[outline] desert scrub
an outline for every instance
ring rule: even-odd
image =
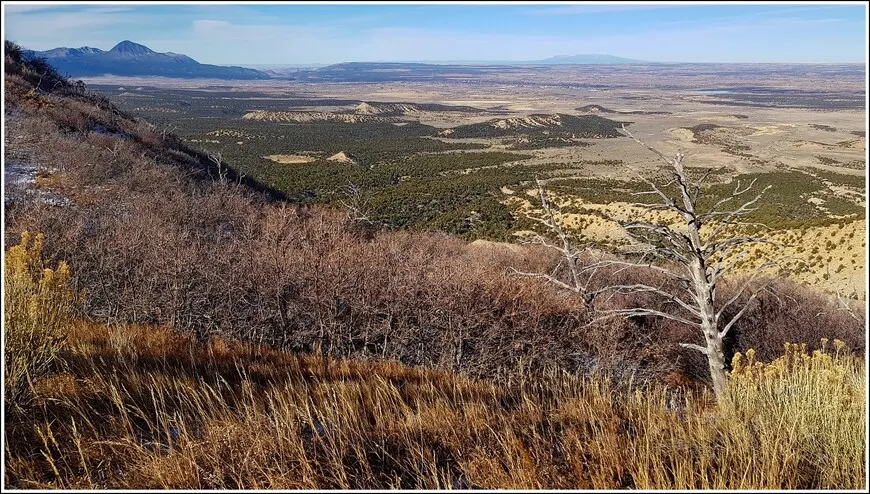
[[[863,364],[840,349],[826,355],[799,356],[800,347],[790,347],[791,354],[765,366],[740,357],[731,376],[730,406],[716,405],[709,392],[694,393],[656,385],[616,389],[609,378],[582,379],[559,370],[531,380],[495,383],[393,362],[327,359],[221,339],[201,343],[191,336],[157,327],[104,325],[75,320],[68,329],[68,369],[36,386],[44,407],[35,407],[26,424],[31,430],[8,443],[5,484],[15,487],[77,489],[439,489],[462,488],[487,489],[856,489],[863,486]]]
[[[759,469],[766,477],[749,483],[760,488],[764,486],[813,485],[828,488],[860,489],[865,483],[865,423],[866,409],[864,360],[853,357],[841,340],[834,340],[833,348],[828,348],[828,339],[821,339],[821,349],[808,354],[806,344],[785,344],[785,354],[770,363],[755,362],[755,350],[748,350],[745,356],[737,352],[733,359],[726,399],[720,412],[720,425],[730,431],[724,437],[728,447],[749,462],[758,461],[765,467]]]
[[[49,374],[58,361],[58,357],[63,341],[63,330],[70,320],[76,300],[75,292],[69,286],[70,272],[66,262],[60,262],[56,269],[47,268],[42,256],[43,238],[41,234],[33,238],[28,232],[24,232],[18,245],[8,248],[5,253],[4,284],[5,291],[4,314],[5,398],[10,411],[17,412],[27,405],[32,395],[33,382]]]

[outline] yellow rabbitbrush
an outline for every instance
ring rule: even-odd
[[[756,362],[754,349],[747,351],[745,356],[737,352],[733,359],[728,391],[720,411],[720,424],[729,428],[740,429],[740,433],[728,434],[724,437],[735,452],[752,451],[747,457],[761,459],[765,465],[764,473],[747,465],[747,472],[763,473],[768,477],[752,485],[799,485],[854,486],[858,478],[866,478],[865,463],[866,397],[865,362],[851,354],[842,341],[834,340],[833,348],[828,348],[828,339],[821,339],[821,349],[808,353],[806,344],[785,344],[785,354],[768,364]]]
[[[64,339],[63,333],[71,318],[77,298],[74,290],[69,287],[70,272],[66,262],[60,262],[56,269],[47,268],[42,254],[44,236],[40,234],[34,238],[27,232],[23,232],[20,243],[6,250],[4,258],[4,342],[5,370],[4,393],[6,402],[12,412],[20,411],[29,402],[34,381],[48,374],[59,362],[58,355]]]

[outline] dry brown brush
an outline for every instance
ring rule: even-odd
[[[531,271],[549,271],[558,259],[540,250],[474,246],[442,234],[383,233],[364,235],[346,215],[336,211],[287,205],[274,193],[229,173],[222,181],[208,156],[149,124],[129,118],[89,95],[42,92],[29,96],[30,81],[20,71],[7,71],[7,154],[51,169],[44,186],[73,201],[68,208],[28,201],[17,202],[6,207],[8,244],[14,245],[21,230],[46,233],[46,259],[69,261],[74,289],[86,292],[84,310],[90,317],[111,323],[162,324],[195,335],[201,342],[216,334],[298,351],[373,359],[391,359],[479,376],[530,374],[553,366],[578,374],[607,370],[618,381],[672,378],[675,383],[703,376],[695,357],[675,346],[688,335],[672,324],[641,317],[583,327],[588,309],[581,303],[534,280],[521,280],[507,272],[508,265]],[[775,315],[765,298],[754,301],[755,306],[729,334],[729,352],[745,349],[745,340],[759,346],[759,358],[774,359],[778,346],[765,347],[757,342],[784,330],[779,326],[793,311],[813,312],[813,316],[789,319],[788,331],[800,331],[805,341],[839,337],[855,348],[864,348],[864,327],[807,290],[786,285],[789,296],[778,298]],[[618,297],[608,303],[630,306],[637,301]]]
[[[772,365],[755,364],[753,352],[737,358],[726,401],[716,407],[709,393],[674,396],[659,385],[616,391],[607,380],[585,379],[554,371],[538,379],[497,385],[394,362],[371,363],[303,356],[221,339],[200,343],[188,336],[155,327],[113,326],[77,323],[67,329],[69,338],[63,354],[68,371],[38,382],[34,406],[25,420],[7,425],[5,485],[19,488],[132,489],[457,489],[860,489],[866,484],[864,432],[866,410],[864,361],[851,356],[841,341],[812,354],[794,344]]]

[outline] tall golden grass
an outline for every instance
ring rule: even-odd
[[[9,412],[19,412],[29,401],[34,380],[46,375],[57,362],[64,331],[74,310],[75,292],[68,287],[70,274],[68,266],[62,261],[55,270],[47,267],[42,256],[43,235],[37,235],[34,239],[27,231],[21,235],[21,243],[6,250],[4,258],[4,343],[5,369],[4,395]]]
[[[582,379],[555,371],[540,379],[499,384],[390,362],[377,363],[300,355],[220,338],[201,343],[189,336],[157,327],[97,324],[68,318],[73,296],[63,281],[66,267],[34,276],[39,243],[26,236],[18,249],[7,251],[6,287],[28,295],[7,300],[5,321],[32,329],[27,339],[7,339],[7,344],[25,341],[43,361],[64,360],[55,373],[25,371],[29,400],[19,403],[29,413],[7,416],[5,443],[5,485],[15,488],[118,489],[369,489],[373,488],[650,489],[861,489],[865,487],[865,364],[837,341],[809,355],[801,345],[788,345],[784,356],[768,364],[754,362],[754,351],[735,357],[727,397],[716,405],[709,394],[681,392],[659,385],[613,387],[607,378]]]
[[[69,370],[38,382],[33,410],[7,437],[6,485],[27,488],[297,489],[406,488],[755,489],[860,489],[865,485],[864,402],[864,363],[846,353],[788,354],[779,361],[735,373],[726,402],[716,407],[707,395],[681,395],[660,386],[618,393],[604,380],[581,380],[554,372],[544,381],[500,385],[388,362],[372,363],[295,355],[217,339],[205,345],[156,327],[109,326],[78,322],[70,326],[65,356]]]
[[[721,407],[719,418],[734,426],[734,433],[727,435],[727,447],[744,457],[764,459],[764,470],[758,471],[747,465],[744,470],[757,478],[748,481],[754,485],[848,486],[861,486],[857,479],[866,478],[866,382],[864,361],[852,357],[842,341],[834,340],[832,348],[828,348],[828,341],[824,338],[820,349],[808,354],[806,344],[785,344],[785,355],[767,364],[755,362],[753,349],[745,357],[738,352],[733,359],[727,398]]]

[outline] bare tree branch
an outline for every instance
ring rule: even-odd
[[[349,182],[343,189],[345,198],[338,201],[346,208],[348,216],[351,220],[372,223],[369,217],[366,206],[366,202],[360,189],[354,184]]]
[[[732,318],[719,333],[720,338],[724,338],[736,322],[743,316],[746,311],[750,306],[752,302],[762,290],[757,290],[752,293],[747,301],[738,313],[733,316]]]
[[[599,294],[611,291],[618,293],[635,292],[649,292],[654,293],[676,303],[689,312],[696,316],[700,316],[698,309],[692,306],[673,294],[652,286],[640,283],[635,284],[613,285],[588,293],[588,296],[592,299],[596,298]]]
[[[616,316],[628,317],[645,316],[657,316],[691,326],[699,326],[698,322],[693,322],[681,317],[675,315],[652,309],[638,308],[629,308],[625,309],[611,309],[599,311],[606,316],[593,319],[586,325]]]
[[[838,290],[836,293],[839,305],[841,306],[836,310],[841,311],[846,311],[851,318],[857,322],[863,322],[863,320],[856,315],[853,308],[850,306],[842,296]]]
[[[708,169],[702,176],[695,185],[693,196],[693,203],[697,203],[702,187],[704,183],[713,173],[717,173],[725,167],[720,167],[715,169]]]
[[[604,267],[613,265],[616,266],[623,266],[623,269],[634,268],[639,268],[652,270],[672,278],[683,281],[691,281],[691,278],[679,274],[670,269],[654,265],[650,263],[634,262],[619,260],[604,260],[602,261],[598,261],[594,266]],[[592,269],[592,266],[590,266],[583,269]],[[622,270],[618,270],[615,274],[620,272]]]
[[[226,184],[227,180],[228,168],[223,161],[221,151],[210,153],[208,155],[209,160],[216,165],[217,169],[218,178],[216,180],[222,184]],[[209,170],[209,174],[211,177],[211,173]],[[211,178],[214,180],[214,177]]]
[[[520,271],[512,267],[510,269],[516,274],[518,275],[536,278],[544,279],[557,286],[564,289],[577,293],[581,293],[582,291],[579,287],[575,287],[567,284],[550,275],[543,273],[536,273]]]
[[[758,277],[762,271],[769,268],[778,266],[778,263],[772,262],[768,262],[756,268],[748,278],[731,298],[723,304],[720,307],[716,315],[717,320],[722,317],[722,315],[727,308],[732,304],[737,301],[740,297]],[[728,333],[724,329],[723,332]],[[742,310],[740,314],[742,315]],[[724,334],[722,334],[723,338]]]
[[[718,255],[723,257],[728,255],[733,249],[749,243],[759,244],[780,245],[769,240],[758,237],[733,237],[722,241],[705,244],[703,250],[704,255],[711,257]]]
[[[734,217],[751,212],[758,209],[749,207],[756,203],[771,186],[769,186],[764,189],[750,201],[748,201],[735,210],[731,211],[724,215],[726,219],[720,220],[720,225],[710,234],[710,238],[716,238],[719,233],[725,228]],[[712,218],[711,214],[716,214],[712,210],[701,218],[705,221],[710,218]]]
[[[703,354],[708,354],[708,350],[705,348],[701,346],[695,344],[685,343],[680,343],[680,346],[686,348],[693,349],[702,353]]]

